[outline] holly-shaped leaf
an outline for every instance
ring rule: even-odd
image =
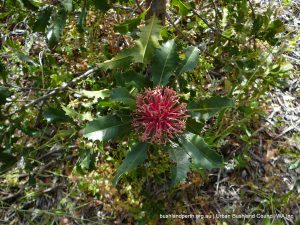
[[[63,110],[64,110],[65,114],[74,120],[74,119],[79,120],[85,120],[92,121],[93,119],[93,118],[90,112],[80,113],[70,107],[62,105],[61,106]]]
[[[106,89],[102,89],[104,90],[95,91],[81,90],[77,92],[79,94],[84,96],[88,98],[92,98],[92,99],[94,98],[96,102],[99,98],[104,99],[105,99],[105,98],[110,96],[110,90]]]
[[[9,73],[8,72],[5,65],[0,57],[0,79],[6,80]]]
[[[174,6],[178,7],[179,11],[179,14],[183,16],[185,16],[190,12],[191,8],[191,6],[187,3],[184,2],[180,0],[172,0],[171,3],[172,6]]]
[[[25,8],[26,6],[26,8],[34,11],[38,10],[38,8],[34,3],[33,5],[32,1],[28,0],[21,0],[21,1]]]
[[[120,102],[133,108],[135,107],[135,101],[134,97],[130,94],[126,88],[120,87],[121,88],[116,88],[112,90],[111,99],[114,101]]]
[[[5,172],[13,166],[14,166],[17,161],[17,158],[14,156],[10,154],[4,152],[3,149],[0,149],[0,174],[4,173]]]
[[[176,51],[176,44],[174,40],[169,40],[160,48],[156,50],[156,53],[153,60],[152,67],[152,74],[153,84],[156,86],[163,86],[168,84],[169,79],[172,74],[178,63],[179,59],[178,55]]]
[[[195,134],[199,134],[201,131],[204,125],[204,122],[200,122],[202,123],[196,121],[195,119],[189,117],[186,122],[186,129],[190,132]]]
[[[90,170],[95,169],[96,154],[93,150],[89,149],[79,149],[79,161],[78,163],[82,170]]]
[[[73,7],[72,0],[63,0],[61,3],[67,12],[72,12]]]
[[[254,21],[253,20],[252,32],[251,30],[253,36],[254,33],[255,34],[257,34],[259,32],[263,25],[264,21],[264,16],[263,16],[259,14],[257,16],[256,14]]]
[[[122,34],[126,34],[135,30],[140,23],[142,19],[144,19],[147,12],[146,10],[136,18],[124,21],[123,23],[119,24],[114,26],[114,31],[118,32]]]
[[[129,152],[124,160],[117,170],[116,174],[113,180],[113,184],[116,185],[121,177],[124,173],[129,172],[133,170],[139,165],[143,163],[147,157],[147,151],[149,147],[149,145],[148,143],[140,142],[131,147],[131,148],[130,152]]]
[[[188,112],[193,116],[196,121],[205,120],[207,120],[213,116],[218,112],[219,112],[224,109],[234,106],[234,102],[231,98],[218,96],[213,96],[213,97],[197,102],[190,102],[187,107]]]
[[[108,2],[110,1],[108,0],[93,0],[92,3],[95,7],[97,9],[105,12],[106,11],[110,9],[111,7],[111,6]]]
[[[160,45],[159,44],[159,40],[162,40],[160,33],[161,31],[161,26],[159,23],[160,21],[154,16],[146,22],[146,26],[142,30],[139,36],[140,38],[136,41],[135,42],[135,47],[133,48],[132,55],[134,58],[134,62],[147,64],[152,58],[154,54],[156,47],[157,49]]]
[[[38,18],[34,24],[33,29],[34,32],[45,32],[45,30],[49,23],[50,17],[52,13],[52,8],[49,7],[40,12],[40,14]]]
[[[152,85],[150,81],[147,76],[146,78],[142,73],[138,73],[135,71],[128,71],[126,72],[118,72],[113,74],[114,77],[117,85],[124,86],[124,84],[129,84],[139,89],[143,89]]]
[[[65,11],[66,10],[60,10],[59,12],[54,15],[53,21],[49,30],[48,31],[47,36],[47,40],[50,48],[52,48],[58,43],[63,32],[64,28],[66,24],[67,14]]]
[[[83,3],[81,10],[81,12],[78,18],[77,25],[78,30],[79,32],[83,32],[85,31],[86,23],[86,17],[88,12],[88,8],[89,6],[87,0],[85,0]]]
[[[52,123],[66,122],[70,122],[71,120],[72,119],[68,116],[66,114],[64,110],[58,108],[54,108],[50,107],[51,108],[46,109],[44,113],[44,116],[47,121],[47,122]]]
[[[133,49],[126,49],[120,53],[113,58],[109,60],[102,62],[104,63],[99,64],[99,67],[103,69],[105,71],[109,69],[125,68],[129,66],[132,63],[133,59],[132,53]]]
[[[198,63],[200,51],[197,47],[191,46],[189,47],[187,47],[184,51],[185,55],[185,59],[181,61],[178,68],[177,69],[178,72],[176,73],[179,75],[184,73],[187,72],[193,71],[196,67]]]
[[[147,64],[152,58],[156,48],[159,47],[159,40],[161,40],[160,32],[162,27],[159,24],[159,20],[154,16],[146,22],[146,26],[142,30],[139,36],[140,38],[135,41],[135,46],[130,49],[126,49],[111,59],[99,64],[99,67],[106,71],[109,69],[126,68],[133,62]]]
[[[223,167],[223,161],[222,157],[213,150],[208,147],[208,146],[202,138],[198,135],[193,134],[189,133],[185,137],[181,137],[179,140],[184,149],[186,150],[191,157],[193,163],[197,166],[207,169],[219,168]]]
[[[180,146],[178,144],[177,146],[173,146],[168,149],[169,153],[170,159],[176,162],[176,166],[171,169],[171,173],[172,181],[171,185],[174,186],[179,183],[185,180],[187,176],[187,174],[190,170],[190,155],[186,152],[187,151]]]
[[[122,34],[127,34],[128,32],[132,32],[133,30],[137,28],[137,27],[140,23],[142,18],[139,15],[139,17],[129,20],[127,20],[124,22],[120,24],[114,26],[114,31],[118,32]]]
[[[8,88],[1,86],[0,87],[0,105],[5,104],[6,102],[6,98],[10,97],[12,94],[9,90]]]
[[[88,123],[83,132],[85,137],[93,141],[97,140],[101,141],[105,141],[113,139],[117,137],[121,137],[127,134],[128,134],[128,127],[130,127],[130,121],[122,121],[119,117],[111,115],[107,116],[104,116],[94,120]]]

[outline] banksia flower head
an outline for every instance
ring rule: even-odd
[[[157,87],[153,89],[147,89],[141,94],[137,96],[136,103],[136,110],[133,114],[133,126],[141,141],[145,141],[151,143],[161,144],[165,144],[169,142],[175,135],[183,133],[185,129],[185,124],[187,116],[186,113],[186,103],[179,103],[179,95],[172,89],[167,87],[163,88],[161,87]]]

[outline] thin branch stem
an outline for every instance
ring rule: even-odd
[[[8,117],[9,117],[22,110],[29,107],[34,105],[42,101],[47,99],[56,94],[64,90],[80,81],[85,78],[86,78],[95,72],[98,68],[94,68],[87,71],[81,75],[75,78],[67,83],[64,83],[60,86],[54,89],[47,94],[44,95],[38,98],[33,100],[30,102],[26,104],[21,108],[8,115]]]
[[[141,13],[145,11],[144,10],[141,6],[139,2],[139,0],[135,0],[137,7],[141,12]]]
[[[166,17],[168,21],[176,30],[184,39],[190,43],[190,44],[195,45],[195,42],[190,38],[185,35],[176,25],[172,20],[170,17],[168,13],[166,13]]]
[[[256,17],[255,11],[253,6],[251,2],[251,0],[248,0],[249,5],[251,10],[252,19],[254,20]]]
[[[213,32],[217,34],[223,38],[228,40],[239,44],[239,41],[228,37],[222,34],[221,31],[220,31],[209,24],[208,21],[199,14],[197,13],[195,9],[192,9],[193,13],[201,19]]]
[[[253,20],[253,24],[256,18],[256,16],[254,8],[251,2],[251,0],[248,0],[249,5],[251,10],[251,15]],[[257,48],[256,43],[256,33],[250,40],[250,41],[253,40],[253,45],[255,50]]]
[[[4,10],[6,4],[6,0],[2,0],[2,4],[1,9]]]
[[[128,11],[134,11],[134,9],[130,7],[117,4],[113,4],[113,8],[116,8]]]

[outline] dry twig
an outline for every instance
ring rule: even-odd
[[[22,110],[29,107],[34,105],[42,101],[47,99],[56,94],[64,90],[80,81],[85,78],[86,78],[95,72],[98,68],[94,68],[87,71],[81,75],[75,78],[69,82],[68,83],[64,83],[60,86],[54,89],[47,94],[44,95],[38,98],[33,100],[30,102],[26,104],[21,108],[8,115],[7,117],[9,117]]]

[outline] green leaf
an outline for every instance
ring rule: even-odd
[[[188,118],[186,122],[186,129],[190,132],[195,134],[199,134],[203,128],[204,124],[205,123],[200,123],[195,120],[196,119],[189,118]]]
[[[129,172],[133,170],[139,165],[143,163],[147,157],[147,151],[149,147],[149,144],[140,142],[131,147],[131,151],[127,154],[126,158],[124,159],[122,163],[119,167],[116,172],[116,174],[113,180],[113,184],[116,185],[121,177],[124,173]]]
[[[184,1],[178,0],[172,0],[171,3],[172,6],[174,6],[178,7],[179,11],[179,13],[181,16],[185,16],[190,12],[191,8],[191,6],[187,3],[182,2]]]
[[[53,108],[49,108],[45,110],[44,115],[44,116],[47,121],[47,122],[52,123],[66,122],[70,122],[71,121],[70,117],[66,115],[64,111],[61,109]]]
[[[135,46],[130,49],[126,49],[111,59],[99,64],[99,67],[106,71],[106,70],[111,69],[123,68],[127,68],[129,64],[133,62],[140,63],[148,63],[151,59],[154,53],[156,48],[159,47],[159,40],[161,40],[160,32],[161,28],[159,24],[159,20],[154,16],[147,21],[145,28],[141,31],[139,40],[135,41]]]
[[[300,159],[299,159],[295,161],[289,165],[289,169],[291,170],[296,169],[299,167],[300,167]]]
[[[122,34],[126,34],[135,30],[140,23],[142,19],[144,19],[147,12],[146,9],[143,13],[136,18],[124,21],[123,23],[119,24],[114,26],[114,31],[118,32]]]
[[[61,105],[62,109],[64,110],[65,114],[73,119],[84,120],[92,121],[93,119],[93,118],[90,112],[86,112],[82,114],[69,107],[67,107],[63,105]]]
[[[136,42],[135,40],[135,45],[132,52],[131,52],[135,62],[147,64],[152,58],[156,48],[157,48],[161,45],[159,45],[159,40],[162,40],[160,33],[161,31],[161,27],[159,24],[160,21],[154,16],[153,16],[146,22],[146,26],[142,30],[139,36],[140,37]]]
[[[29,175],[28,179],[28,183],[31,187],[35,187],[36,185],[36,180],[33,174],[29,173],[28,175]]]
[[[140,23],[142,18],[139,15],[139,17],[129,20],[127,20],[124,22],[120,24],[114,26],[114,31],[118,32],[122,34],[127,34],[128,32],[132,32],[133,30],[137,28],[137,27]]]
[[[5,65],[4,64],[1,59],[0,57],[0,76],[3,80],[7,80],[6,79],[9,73],[8,72]]]
[[[262,224],[265,225],[270,225],[271,223],[270,219],[268,218],[264,218]]]
[[[135,101],[134,97],[130,94],[126,88],[120,87],[121,88],[116,88],[112,90],[111,99],[114,101],[120,102],[133,108],[135,107]]]
[[[268,29],[272,34],[278,34],[276,33],[284,32],[285,30],[285,28],[283,22],[281,20],[277,19],[277,20],[272,21],[269,26]]]
[[[190,102],[187,107],[188,112],[192,115],[194,119],[199,122],[201,120],[207,120],[213,116],[218,112],[219,112],[224,109],[234,106],[234,102],[231,98],[218,96],[214,96],[214,97],[209,98],[196,103],[197,102]]]
[[[209,148],[208,146],[200,136],[195,134],[187,134],[185,138],[181,137],[179,140],[181,144],[189,154],[192,158],[192,162],[197,166],[207,169],[219,168],[223,167],[223,160],[221,156],[214,151]]]
[[[52,8],[49,7],[40,12],[40,14],[38,18],[34,24],[33,29],[34,32],[42,32],[44,33],[46,28],[49,24],[50,17],[52,13]]]
[[[64,10],[60,10],[57,14],[54,15],[53,21],[49,30],[47,33],[47,41],[49,45],[50,48],[53,48],[58,43],[63,32],[64,28],[66,24],[67,14]]]
[[[2,152],[1,148],[0,151],[0,174],[4,173],[5,172],[13,166],[17,162],[17,158],[14,156],[13,155]]]
[[[132,49],[126,49],[120,53],[113,58],[104,62],[100,64],[99,63],[99,67],[103,69],[105,71],[109,69],[125,68],[129,66],[132,62],[133,57],[132,54]]]
[[[32,56],[28,56],[30,55],[23,53],[25,52],[20,51],[16,51],[15,54],[21,61],[26,62],[31,65],[37,66],[38,64],[34,61],[33,60]]]
[[[279,33],[284,32],[285,30],[285,28],[281,20],[277,19],[277,20],[272,21],[269,25],[266,31],[264,32],[262,32],[262,37],[269,42],[272,46],[281,44],[278,38],[276,38],[276,34]]]
[[[191,46],[184,50],[185,54],[185,59],[181,61],[181,62],[177,70],[178,75],[183,74],[183,73],[193,71],[196,67],[198,63],[200,51],[197,47]]]
[[[8,88],[1,86],[0,87],[0,105],[5,104],[6,102],[6,98],[10,97],[12,94],[9,90]]]
[[[81,90],[77,92],[79,94],[84,96],[88,98],[93,98],[97,101],[99,98],[104,99],[105,99],[105,98],[110,96],[110,91],[107,89],[102,89],[104,90],[95,91]]]
[[[185,180],[187,176],[187,174],[190,170],[190,157],[185,150],[181,147],[177,145],[178,146],[173,146],[168,149],[169,151],[169,153],[170,159],[175,161],[176,163],[176,167],[174,167],[171,169],[171,173],[172,181],[171,185],[174,186],[179,183]]]
[[[24,6],[25,7],[28,9],[35,11],[38,10],[38,7],[33,4],[30,0],[20,0]]]
[[[80,160],[79,164],[81,168],[81,169],[86,170],[91,170],[95,168],[96,153],[92,150],[88,149],[79,149],[79,160]]]
[[[178,63],[179,59],[178,55],[176,51],[176,44],[174,40],[169,40],[160,48],[156,50],[156,53],[153,60],[152,67],[152,74],[153,84],[156,86],[163,86],[168,84],[169,79],[172,74]]]
[[[151,85],[150,79],[146,79],[146,77],[141,74],[134,71],[128,71],[124,73],[117,72],[119,73],[114,73],[114,75],[117,85],[121,85],[120,86],[124,85],[124,83],[129,83],[138,88],[138,89],[142,89]]]
[[[261,15],[256,15],[256,16],[253,22],[252,30],[252,34],[257,34],[259,32],[263,25],[264,21],[264,17]]]
[[[130,126],[130,121],[122,121],[119,117],[110,115],[108,116],[104,116],[94,120],[88,123],[84,130],[84,137],[88,138],[88,139],[93,141],[97,140],[101,141],[105,141],[113,139],[117,137],[121,137],[127,134],[128,134],[128,129]]]
[[[86,23],[86,18],[88,10],[88,5],[87,0],[85,0],[82,6],[81,12],[78,18],[77,27],[79,32],[83,32],[85,31]]]
[[[63,6],[66,12],[72,12],[73,7],[72,2],[72,0],[63,0],[61,3]]]
[[[29,123],[25,123],[25,122],[21,125],[20,130],[21,128],[22,132],[29,136],[33,137],[36,136],[36,137],[42,133],[37,129],[34,128],[33,129]]]
[[[108,4],[108,0],[93,0],[93,2],[92,2],[96,9],[103,11],[108,11],[111,7],[109,3]]]

